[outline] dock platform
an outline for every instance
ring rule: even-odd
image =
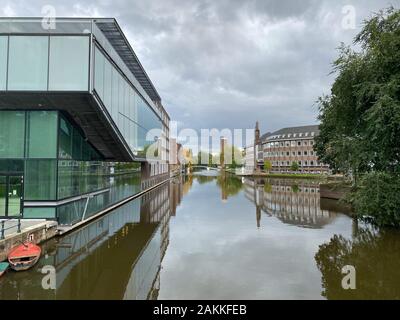
[[[22,242],[28,240],[38,244],[44,241],[53,237],[57,234],[57,222],[53,221],[39,220],[35,220],[21,219],[20,231],[18,228],[18,219],[0,220],[0,262],[6,260],[9,252],[16,246]],[[4,239],[1,239],[2,234],[2,222],[4,222]]]

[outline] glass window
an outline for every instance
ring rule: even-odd
[[[6,86],[7,68],[7,62],[8,42],[8,37],[6,36],[0,36],[0,90],[6,90]]]
[[[112,93],[111,110],[111,114],[114,121],[118,126],[119,122],[119,116],[118,112],[119,104],[119,86],[120,76],[118,71],[114,68],[112,68]]]
[[[58,221],[60,225],[68,225],[73,224],[81,220],[86,204],[86,199],[82,199],[77,201],[60,206],[57,210]]]
[[[28,112],[28,121],[27,150],[27,158],[57,158],[57,129],[58,113],[50,111],[34,111],[32,112]]]
[[[80,160],[82,159],[82,140],[83,140],[78,130],[74,128],[73,131],[73,140],[72,153],[73,159]]]
[[[9,36],[9,52],[8,87],[9,90],[47,90],[48,66],[48,36]]]
[[[89,38],[86,36],[50,36],[50,51],[49,74],[49,90],[71,90],[86,91],[88,90],[89,68]]]
[[[7,181],[5,176],[0,176],[0,216],[4,216],[6,215],[7,205],[6,207],[7,189]]]
[[[24,190],[24,200],[56,200],[56,170],[57,160],[45,160],[27,159],[25,165]]]
[[[24,160],[6,159],[0,159],[0,173],[6,173],[13,172],[23,174],[24,168]],[[1,118],[1,114],[0,116]]]
[[[72,171],[73,163],[75,161],[64,160],[62,160],[58,162],[58,199],[61,199],[69,197],[73,195],[72,186]]]
[[[65,118],[60,117],[60,121],[59,140],[59,158],[64,159],[71,159],[72,157],[72,147],[73,129],[72,125],[64,119]]]
[[[24,218],[44,219],[51,219],[56,217],[56,209],[53,207],[25,207],[24,210],[23,214]]]
[[[25,127],[25,112],[13,111],[0,111],[0,158],[24,158]]]
[[[97,93],[103,102],[104,104],[104,61],[105,59],[103,55],[98,48],[95,48],[95,81],[94,86]]]
[[[103,102],[107,109],[110,115],[111,115],[111,111],[112,91],[112,67],[110,62],[106,59],[105,58],[104,71],[104,95]]]

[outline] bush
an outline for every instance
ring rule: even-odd
[[[361,177],[355,190],[353,191],[351,200],[356,211],[359,217],[372,219],[372,222],[380,226],[385,226],[400,227],[400,175],[398,174],[383,172],[370,172]]]

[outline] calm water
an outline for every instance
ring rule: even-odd
[[[318,183],[309,181],[271,180],[256,180],[217,176],[209,171],[172,181],[146,195],[127,204],[83,228],[61,238],[54,239],[42,246],[44,254],[37,267],[27,272],[16,273],[10,272],[0,279],[0,299],[277,299],[400,298],[400,233],[388,230],[379,231],[353,221],[336,202],[320,201]],[[343,290],[341,286],[343,265],[353,265],[356,269],[357,290]],[[55,270],[55,277],[50,283],[55,285],[55,289],[42,289],[44,270]]]

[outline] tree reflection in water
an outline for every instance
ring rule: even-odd
[[[220,188],[222,193],[222,198],[226,200],[229,196],[233,196],[237,194],[242,190],[243,186],[242,180],[239,178],[235,176],[233,176],[229,174],[222,174],[217,177],[217,184]]]
[[[196,172],[191,175],[189,175],[187,179],[194,179],[200,184],[204,184],[216,181],[217,186],[221,189],[221,196],[223,200],[227,200],[229,196],[230,197],[237,195],[243,188],[243,184],[242,179],[236,176],[232,175],[228,173],[222,173],[220,174],[214,171],[209,172],[204,170]]]
[[[352,239],[347,239],[342,236],[335,235],[329,243],[321,245],[318,252],[315,257],[317,265],[322,274],[322,282],[323,290],[322,295],[329,299],[400,299],[400,241],[399,232],[394,230],[378,230],[365,227],[357,227]],[[342,280],[345,274],[340,273],[344,265],[351,265],[355,267],[356,273],[356,290],[344,290],[341,285]]]

